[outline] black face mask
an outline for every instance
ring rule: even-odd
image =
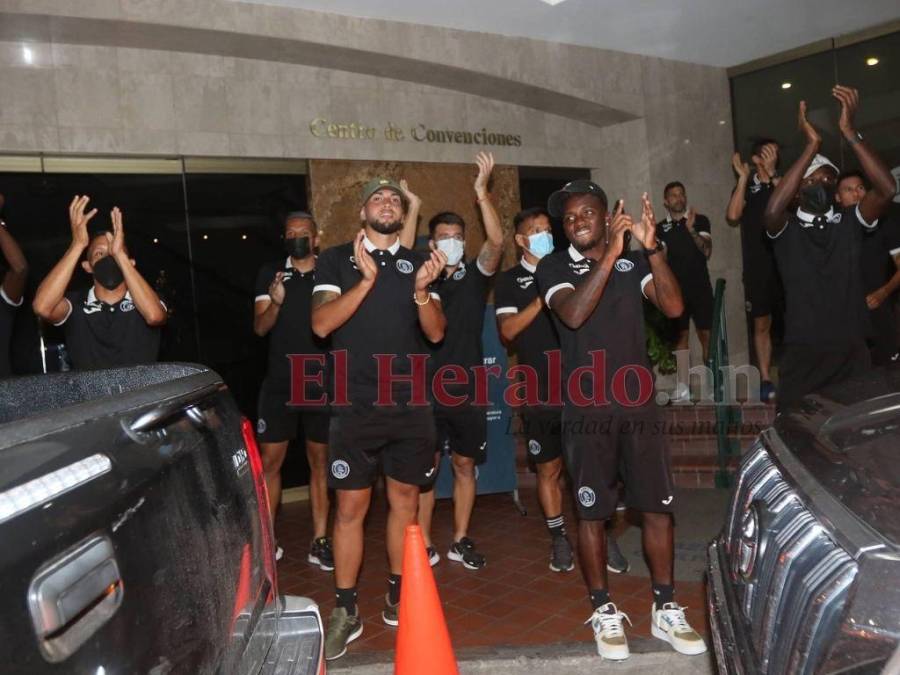
[[[300,259],[307,257],[310,253],[311,249],[310,242],[310,237],[306,236],[301,237],[284,239],[284,250],[291,258]]]
[[[808,213],[819,215],[827,213],[834,203],[835,190],[835,186],[819,182],[802,189],[799,196],[799,206]]]
[[[93,276],[95,281],[108,290],[113,290],[123,283],[124,279],[123,273],[114,259],[110,256],[105,256],[96,262],[93,266]]]

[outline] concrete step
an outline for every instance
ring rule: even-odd
[[[456,654],[460,675],[577,675],[591,673],[614,673],[618,675],[652,673],[656,675],[712,675],[715,671],[714,658],[710,652],[697,656],[686,656],[676,653],[664,643],[650,638],[629,638],[630,658],[620,662],[603,661],[596,653],[593,643],[555,644],[536,646],[476,648],[457,650]],[[394,671],[393,652],[370,652],[361,654],[350,654],[328,664],[328,675],[391,675]]]

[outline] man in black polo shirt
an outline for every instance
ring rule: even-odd
[[[689,349],[689,322],[693,319],[698,338],[701,344],[704,364],[708,358],[713,306],[713,294],[707,264],[712,251],[712,241],[709,218],[688,207],[685,189],[681,182],[673,181],[664,187],[664,202],[667,212],[666,219],[657,224],[657,237],[666,248],[668,262],[682,290],[685,310],[677,320],[676,351]]]
[[[329,415],[326,408],[324,384],[317,384],[312,380],[324,377],[324,346],[313,334],[310,322],[318,237],[317,229],[311,214],[304,212],[293,212],[286,217],[284,228],[285,259],[263,265],[257,276],[254,309],[254,332],[259,336],[269,335],[268,369],[259,394],[257,432],[268,491],[273,522],[281,499],[281,469],[290,440],[296,438],[298,420],[302,421],[307,455],[310,469],[310,497],[314,534],[307,561],[325,571],[334,570],[331,543],[326,534],[329,506],[326,472]],[[304,357],[302,365],[306,378],[302,398],[308,403],[290,407],[292,366],[288,357],[293,354]],[[282,550],[279,545],[275,558],[281,558]]]
[[[58,326],[64,325],[68,352],[74,369],[87,370],[155,362],[158,356],[161,326],[167,321],[167,311],[157,294],[138,271],[126,248],[121,212],[116,206],[111,211],[112,231],[88,235],[87,224],[96,215],[97,209],[84,213],[90,199],[86,196],[75,196],[69,207],[72,241],[65,254],[38,287],[33,303],[33,309],[38,316]],[[93,285],[86,290],[65,292],[79,261],[84,271],[93,276]]]
[[[20,247],[8,230],[5,222],[0,218],[0,252],[3,265],[0,269],[0,378],[11,376],[10,355],[10,345],[16,310],[22,305],[28,268],[26,259]],[[4,204],[4,197],[0,193],[0,212]]]
[[[337,503],[333,535],[337,605],[330,618],[325,641],[325,657],[330,660],[345,654],[347,644],[363,633],[357,606],[357,581],[363,553],[363,528],[379,466],[384,470],[389,508],[386,540],[391,572],[382,618],[387,625],[397,626],[404,528],[415,521],[420,487],[433,481],[435,432],[433,414],[427,400],[426,339],[433,343],[443,339],[446,323],[437,294],[428,291],[447,261],[442,253],[433,250],[430,256],[404,248],[399,240],[405,203],[400,186],[387,179],[375,179],[364,186],[360,216],[365,225],[353,241],[324,251],[318,259],[312,302],[312,329],[320,339],[331,335],[336,377],[329,434],[329,486],[336,490]]]
[[[454,473],[454,537],[447,554],[450,560],[461,563],[468,569],[477,570],[485,565],[485,557],[475,549],[475,544],[467,535],[476,495],[475,466],[487,460],[487,425],[485,403],[475,405],[475,383],[471,368],[483,365],[482,330],[490,279],[498,269],[502,252],[503,234],[498,215],[491,201],[488,185],[494,164],[493,155],[481,152],[476,157],[478,169],[474,187],[485,228],[486,238],[476,260],[464,261],[465,243],[465,221],[453,212],[438,213],[429,223],[430,242],[447,255],[447,266],[436,284],[449,327],[443,341],[434,351],[435,379],[441,383],[446,376],[447,382],[437,386],[447,396],[436,398],[435,419],[437,430],[437,452],[450,452]],[[436,564],[440,558],[430,536],[435,497],[433,489],[420,493],[418,518],[426,543],[431,564]],[[405,245],[410,245],[415,236],[415,224],[407,219],[403,234]],[[452,370],[465,369],[465,381],[454,384]]]
[[[878,227],[873,230],[865,230],[863,234],[860,257],[863,285],[871,326],[869,341],[873,365],[880,366],[898,360],[897,326],[893,308],[893,296],[900,284],[900,225],[889,215],[879,219]],[[854,207],[863,199],[868,191],[862,174],[856,171],[842,173],[838,180],[835,201],[842,208]]]
[[[807,141],[803,152],[775,189],[765,210],[765,223],[768,234],[774,241],[776,258],[786,297],[784,353],[781,357],[778,408],[783,410],[799,402],[803,396],[867,370],[872,363],[864,340],[869,328],[860,264],[863,230],[877,228],[877,220],[885,211],[895,192],[894,180],[886,166],[855,130],[854,118],[859,98],[855,89],[838,85],[831,91],[841,106],[839,128],[872,187],[855,207],[834,209],[834,196],[838,174],[837,167],[818,153],[822,137],[807,118],[805,100],[799,105],[799,126]]]
[[[732,163],[738,178],[727,209],[726,220],[730,226],[740,226],[741,233],[745,306],[752,319],[753,340],[760,374],[760,400],[769,404],[774,400],[775,392],[770,373],[772,350],[771,328],[773,311],[779,300],[780,290],[772,243],[766,235],[763,220],[764,211],[773,190],[780,180],[777,169],[779,147],[776,141],[769,139],[760,139],[753,144],[752,155],[753,170],[742,161],[739,153],[734,154]]]
[[[624,615],[609,599],[606,569],[606,521],[614,514],[618,500],[618,475],[623,475],[626,505],[643,513],[642,540],[652,579],[651,628],[653,635],[669,642],[680,653],[699,654],[706,650],[705,643],[686,621],[683,609],[674,600],[673,485],[667,447],[660,431],[660,417],[654,401],[653,377],[646,347],[642,297],[649,299],[669,318],[680,316],[684,309],[681,292],[657,237],[652,207],[644,193],[641,221],[633,221],[620,206],[610,219],[605,192],[594,182],[580,180],[571,182],[549,197],[548,211],[561,217],[570,247],[544,257],[538,265],[536,275],[541,296],[552,310],[562,349],[565,395],[562,423],[565,461],[577,502],[579,517],[578,552],[594,611],[590,619],[599,655],[617,661],[630,656],[623,628]],[[624,251],[624,232],[629,230],[644,250]]]

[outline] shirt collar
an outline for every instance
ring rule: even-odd
[[[395,256],[400,247],[400,241],[398,236],[394,243],[386,250]],[[364,245],[367,251],[370,253],[378,248],[369,240],[367,236],[364,236]]]
[[[798,207],[796,214],[799,220],[804,223],[809,224],[813,223],[818,216],[814,214],[809,213]],[[833,207],[830,207],[827,213],[823,214],[828,223],[836,222],[836,214]]]
[[[582,262],[585,258],[571,243],[568,250],[570,256],[572,260],[576,262]]]
[[[536,271],[536,265],[533,265],[526,260],[524,256],[523,256],[520,261],[521,266],[528,272],[533,273]]]
[[[669,223],[679,223],[685,220],[686,216],[684,215],[679,219],[678,220],[674,220],[668,210],[666,212],[666,222]]]
[[[97,300],[94,288],[95,287],[91,286],[88,291],[87,298],[87,303],[92,304],[99,302],[103,302]],[[132,299],[129,291],[126,290],[126,293],[122,300],[127,300],[131,301]]]

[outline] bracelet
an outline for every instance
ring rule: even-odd
[[[431,297],[430,293],[426,292],[427,294],[426,299],[423,303],[418,302],[418,300],[416,296],[416,292],[414,290],[413,299],[414,301],[417,306],[422,306],[426,305],[430,302],[431,298]]]

